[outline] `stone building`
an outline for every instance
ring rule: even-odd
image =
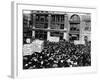
[[[91,34],[90,36],[91,32],[91,14],[87,13],[83,13],[67,12],[51,11],[38,11],[32,10],[34,11],[23,11],[23,41],[24,45],[26,42],[25,42],[27,38],[35,39],[46,40],[57,42],[60,40],[64,39],[68,41],[75,42],[75,41],[81,44],[84,44],[84,39],[88,39],[86,40],[91,41]]]

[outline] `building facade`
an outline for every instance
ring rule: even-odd
[[[84,39],[88,39],[86,40],[91,41],[91,14],[87,13],[78,13],[70,12],[72,13],[67,12],[51,11],[38,11],[32,10],[34,11],[23,11],[23,41],[24,45],[26,43],[26,39],[29,38],[33,38],[43,40],[47,40],[57,42],[60,40],[65,39],[67,41],[75,42],[75,41],[79,43],[84,44]]]

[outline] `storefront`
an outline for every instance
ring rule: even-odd
[[[88,15],[86,14],[73,13],[69,14],[71,13],[62,12],[46,11],[29,11],[31,12],[27,14],[23,12],[23,24],[24,22],[23,29],[23,41],[25,45],[25,42],[26,38],[33,38],[41,40],[45,40],[54,41],[56,42],[60,40],[64,39],[68,41],[69,41],[69,40],[73,42],[77,40],[78,41],[84,41],[83,37],[86,35],[86,36],[90,38],[90,30],[84,30],[90,28],[91,22],[90,18],[86,19]],[[86,31],[88,32],[84,34],[85,31]],[[87,19],[87,23],[86,21]]]

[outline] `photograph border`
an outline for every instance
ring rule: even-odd
[[[64,74],[64,75],[68,74],[77,73],[87,73],[96,72],[97,70],[97,65],[96,61],[97,62],[95,49],[94,45],[94,41],[92,43],[93,37],[94,36],[96,35],[93,35],[92,34],[94,31],[94,25],[96,25],[96,16],[97,18],[96,8],[89,7],[91,8],[83,7],[78,7],[64,6],[48,5],[34,4],[28,3],[16,2],[12,2],[11,9],[12,9],[11,12],[12,17],[10,18],[12,19],[11,22],[11,27],[12,31],[11,29],[12,36],[11,34],[12,38],[10,39],[12,39],[11,43],[12,42],[11,46],[12,44],[11,55],[11,76],[14,78],[23,77],[21,78],[26,77],[35,77],[42,76],[47,75],[45,76],[56,75],[60,75]],[[88,67],[82,68],[83,67],[77,68],[79,67],[69,68],[63,68],[59,69],[61,68],[57,69],[59,68],[55,69],[56,68],[52,69],[37,69],[33,71],[32,69],[32,71],[28,70],[23,71],[21,67],[22,67],[22,64],[20,64],[20,60],[22,59],[22,56],[18,55],[22,52],[18,51],[20,50],[18,46],[21,46],[21,43],[19,43],[20,40],[19,39],[23,37],[21,36],[22,34],[19,36],[20,33],[18,32],[21,32],[22,29],[19,28],[19,24],[21,25],[23,24],[21,23],[22,24],[18,23],[20,22],[19,20],[19,16],[20,10],[21,12],[23,8],[24,10],[23,6],[27,6],[26,7],[30,5],[31,7],[34,6],[42,6],[47,7],[51,8],[49,7],[54,7],[58,9],[58,7],[60,8],[64,8],[66,11],[66,8],[72,8],[74,9],[75,8],[88,9],[92,12],[88,12],[92,14],[92,20],[91,25],[92,23],[91,28],[92,26],[91,30],[91,36],[92,36],[91,41],[92,42],[91,52],[94,57],[93,56],[92,61],[94,61],[93,65],[90,66],[92,67]],[[69,72],[64,72],[67,70]],[[21,5],[20,9],[19,6],[19,5]],[[80,72],[79,69],[82,69]],[[93,54],[94,52],[95,54],[95,55]],[[85,12],[84,10],[83,12]],[[60,74],[59,72],[60,70]],[[48,75],[47,73],[48,71]]]

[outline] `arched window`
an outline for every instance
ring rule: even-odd
[[[79,15],[75,14],[73,14],[70,18],[70,22],[73,23],[80,23],[80,19]]]
[[[75,14],[73,14],[70,18],[70,22],[69,20],[70,24],[70,32],[68,33],[72,34],[68,36],[70,36],[70,39],[69,40],[73,42],[75,40],[79,40],[80,32],[80,19],[79,15]]]

